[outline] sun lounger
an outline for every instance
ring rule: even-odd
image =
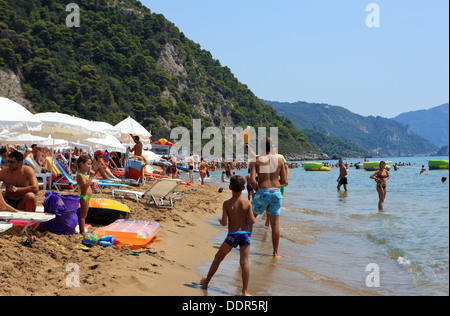
[[[13,224],[9,223],[5,223],[7,222],[3,223],[0,223],[0,233],[2,233],[8,230],[13,227]]]
[[[25,233],[27,237],[29,237],[28,228],[32,225],[36,224],[36,229],[40,224],[40,223],[49,221],[55,218],[55,214],[42,213],[38,212],[26,212],[20,211],[16,213],[12,212],[0,212],[0,220],[4,220],[9,221],[11,220],[24,221],[28,222],[21,232],[21,234]]]
[[[59,162],[55,159],[54,158],[54,162],[61,171],[62,175],[62,178],[57,181],[53,182],[54,185],[57,189],[59,192],[61,190],[61,186],[65,186],[70,185],[74,187],[78,186],[77,185],[77,182],[69,176],[65,170],[60,166]],[[107,187],[111,187],[118,188],[127,187],[127,185],[120,183],[111,183],[106,180],[99,180],[98,183],[98,187],[100,192],[102,193],[103,188]]]
[[[105,187],[116,188],[120,188],[127,187],[129,186],[123,183],[114,183],[107,181],[101,180],[99,181],[98,182],[98,188],[101,194],[102,192],[103,194],[103,190]]]
[[[116,195],[127,196],[134,196],[139,204],[141,199],[146,199],[148,202],[153,201],[157,207],[164,208],[173,208],[174,202],[172,198],[172,194],[176,188],[181,184],[181,180],[177,179],[161,179],[153,184],[147,191],[143,192],[122,190],[113,190],[112,193],[114,199]],[[168,197],[168,201],[166,200]]]
[[[77,185],[77,182],[70,177],[65,170],[55,158],[53,158],[53,162],[57,167],[60,171],[62,175],[63,176],[52,184],[56,187],[57,191],[61,191],[62,187],[72,186],[72,187]]]

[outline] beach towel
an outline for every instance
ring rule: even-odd
[[[125,177],[128,179],[140,180],[142,176],[142,168],[144,168],[144,163],[140,161],[128,159],[126,162],[125,167]]]
[[[76,233],[75,229],[78,223],[78,219],[77,210],[78,210],[80,201],[79,196],[75,195],[65,195],[50,191],[45,192],[45,199],[43,203],[45,213],[55,214],[57,216],[53,220],[41,224],[38,230],[45,231],[49,231],[56,234],[63,235],[72,235]]]

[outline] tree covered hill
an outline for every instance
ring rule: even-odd
[[[290,119],[277,115],[276,111],[261,101],[225,67],[198,44],[190,40],[172,23],[166,20],[163,15],[154,14],[137,0],[76,0],[80,10],[80,27],[69,28],[66,24],[66,5],[75,1],[69,0],[0,0],[0,68],[16,73],[21,80],[24,93],[36,112],[57,111],[93,120],[100,120],[115,124],[130,115],[147,128],[157,137],[169,137],[169,130],[180,125],[192,129],[192,119],[202,119],[202,127],[213,126],[252,126],[279,127],[281,153],[319,153],[318,149],[307,141],[306,136],[294,126]]]
[[[449,142],[449,103],[448,103],[425,110],[421,110],[402,113],[392,119],[406,125],[409,125],[413,131],[439,147],[448,146]]]
[[[415,133],[411,128],[391,119],[371,116],[367,117],[355,114],[341,106],[334,106],[326,104],[309,103],[305,102],[287,103],[283,103],[271,101],[263,101],[277,110],[278,114],[289,117],[292,121],[300,130],[307,129],[312,129],[320,132],[328,136],[332,136],[354,144],[359,147],[367,151],[370,155],[377,156],[402,156],[431,155],[436,154],[439,148]]]

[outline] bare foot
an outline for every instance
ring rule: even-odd
[[[247,290],[243,290],[242,293],[243,296],[253,296],[249,294]]]
[[[274,258],[280,258],[283,256],[281,256],[276,252],[274,252],[273,255]]]
[[[203,277],[200,281],[201,288],[206,290],[208,287],[208,283],[206,281],[206,277]]]
[[[5,203],[1,203],[3,204],[0,204],[0,212],[4,211],[7,212],[15,212],[15,213],[19,212],[18,210]]]

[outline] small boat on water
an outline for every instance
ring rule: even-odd
[[[366,171],[374,171],[379,170],[380,161],[371,161],[369,162],[364,162],[363,166]],[[391,163],[391,161],[386,161],[385,169],[389,171],[391,167],[388,163]]]
[[[432,169],[449,169],[449,160],[429,160],[428,163],[430,171]]]
[[[314,162],[306,162],[303,164],[305,171],[331,171],[331,168],[322,166],[322,163]]]

